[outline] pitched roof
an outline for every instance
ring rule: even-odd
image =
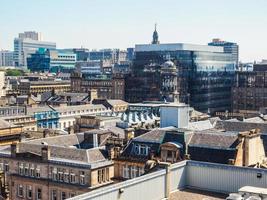
[[[213,126],[209,120],[203,120],[205,121],[190,122],[189,121],[188,128],[188,129],[193,130],[199,131],[203,130],[212,129],[213,127]]]
[[[238,137],[237,134],[233,133],[215,133],[217,134],[211,133],[204,133],[198,132],[200,133],[195,133],[192,137],[190,141],[189,146],[195,146],[209,148],[216,148],[223,149],[234,148],[235,150],[235,145],[236,147]]]

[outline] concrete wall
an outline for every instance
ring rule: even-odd
[[[70,199],[73,200],[134,200],[138,199],[143,200],[160,200],[166,198],[166,195],[170,192],[185,188],[193,188],[202,190],[226,193],[237,192],[240,187],[248,185],[249,186],[261,187],[266,188],[267,186],[267,170],[242,167],[194,161],[182,161],[182,162],[171,165],[169,170],[165,169],[146,175],[109,186],[101,188],[85,194]],[[170,172],[168,176],[168,171]]]

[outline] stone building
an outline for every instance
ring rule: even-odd
[[[17,142],[21,139],[21,135],[23,128],[23,126],[21,125],[14,125],[13,123],[5,121],[4,119],[0,118],[0,145],[7,145],[12,143],[13,142]]]
[[[265,64],[255,64],[254,67],[253,71],[240,71],[236,72],[235,84],[232,88],[232,108],[234,112],[242,112],[244,113],[253,111],[257,112],[259,111],[261,107],[267,107],[267,65]]]
[[[95,140],[89,140],[93,137],[88,137],[84,134],[70,135],[58,136],[33,140],[16,144],[14,142],[11,146],[1,150],[0,155],[1,163],[5,166],[4,170],[8,186],[9,198],[21,200],[26,199],[51,199],[49,200],[65,199],[87,192],[99,187],[112,183],[113,171],[113,162],[108,159],[108,153],[102,148],[96,148],[88,149],[86,146]]]
[[[116,74],[112,75],[112,77],[105,76],[89,77],[78,72],[75,72],[71,74],[71,91],[76,92],[86,92],[86,93],[93,89],[97,90],[98,98],[103,99],[124,99],[124,91],[125,89],[124,76],[120,74]]]
[[[70,82],[68,81],[57,81],[53,80],[45,81],[37,81],[21,80],[18,87],[18,90],[20,94],[24,95],[35,94],[33,95],[41,94],[45,92],[52,92],[50,91],[59,92],[66,92],[70,91],[71,87],[70,86]]]
[[[37,126],[36,121],[33,116],[26,115],[23,115],[19,116],[15,116],[5,117],[1,118],[8,122],[18,126],[22,126],[22,131],[37,131]]]
[[[162,162],[175,163],[185,159],[208,162],[250,167],[267,167],[265,159],[266,157],[263,142],[259,130],[254,130],[243,132],[221,132],[218,130],[192,131],[187,129],[180,129],[170,127],[155,129],[132,139],[127,146],[114,160],[114,177],[120,179],[128,179],[137,177],[152,170]]]

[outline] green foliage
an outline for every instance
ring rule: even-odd
[[[25,73],[21,70],[17,69],[8,69],[6,72],[6,76],[23,76],[24,74]]]

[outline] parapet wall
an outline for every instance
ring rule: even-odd
[[[98,189],[70,199],[73,200],[137,200],[161,200],[168,197],[169,193],[184,188],[192,188],[209,191],[225,193],[237,192],[239,188],[246,185],[267,188],[267,170],[263,169],[259,169],[218,164],[193,161],[184,161],[172,165],[168,168],[164,169],[133,179]]]

